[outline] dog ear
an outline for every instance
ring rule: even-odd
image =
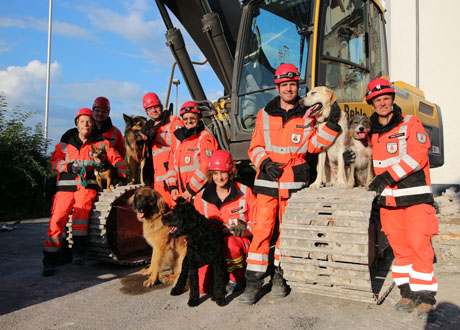
[[[331,105],[335,104],[337,100],[335,92],[332,90],[329,91],[331,92],[330,99],[330,103]]]
[[[133,121],[132,117],[127,115],[123,113],[123,118],[127,126],[132,126],[132,121]]]
[[[134,209],[134,201],[136,193],[136,192],[130,196],[127,201],[128,206],[129,206]]]

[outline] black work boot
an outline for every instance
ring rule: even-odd
[[[43,259],[43,263],[42,276],[46,277],[51,276],[53,276],[56,272],[58,253],[56,252],[48,252],[44,251],[43,253],[44,255]]]
[[[417,305],[416,307],[417,313],[417,317],[421,319],[426,320],[427,319],[430,312],[434,309],[434,305],[436,304],[436,300],[435,298],[436,292],[432,291],[417,291],[416,293],[415,291]]]
[[[415,299],[416,301],[415,292],[411,291],[410,287],[408,283],[406,283],[399,286],[398,286],[400,290],[401,298],[394,306],[397,311],[405,312],[410,313],[415,309],[416,303]]]
[[[84,265],[86,261],[86,257],[88,238],[87,236],[75,236],[77,237],[73,237],[73,258],[72,263],[75,265]]]
[[[260,293],[262,286],[262,280],[258,279],[247,279],[246,281],[246,285],[245,289],[241,295],[237,298],[240,303],[248,304],[251,305],[256,303],[259,298]]]
[[[279,267],[275,267],[275,271],[273,276],[272,279],[271,295],[273,296],[282,298],[287,296],[289,294],[290,290],[290,289],[285,280],[283,277],[283,272],[281,268]]]

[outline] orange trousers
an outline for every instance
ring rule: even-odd
[[[97,194],[96,190],[92,189],[86,189],[82,187],[78,187],[76,192],[72,192],[58,191],[54,197],[51,212],[51,217],[49,222],[47,238],[44,243],[44,251],[49,252],[56,252],[61,248],[63,239],[65,235],[65,227],[71,213],[72,213],[72,236],[84,236],[88,235],[88,226],[90,213]]]
[[[433,235],[438,234],[438,221],[436,217],[434,207],[428,204],[419,204],[411,206],[398,208],[386,208],[382,207],[380,212],[382,228],[387,237],[395,257],[392,267],[392,276],[397,286],[408,283],[412,291],[437,291],[438,284],[433,272],[434,253],[431,241]]]
[[[229,280],[233,282],[242,284],[244,280],[245,262],[246,257],[250,243],[250,239],[246,237],[231,236],[225,236],[226,250],[226,260],[227,270],[229,274]],[[204,293],[208,292],[210,281],[212,275],[208,268],[208,264],[199,269],[199,283],[200,293]]]
[[[258,273],[262,276],[267,270],[269,263],[270,242],[272,238],[276,224],[277,217],[281,225],[284,212],[287,205],[287,199],[276,198],[262,194],[258,194],[256,198],[256,207],[254,215],[254,220],[252,224],[252,231],[253,237],[249,249],[247,261],[247,271]],[[279,235],[275,246],[274,261],[274,265],[278,267],[280,262],[280,251],[279,249],[280,237]]]

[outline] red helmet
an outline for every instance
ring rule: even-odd
[[[77,121],[80,116],[84,115],[88,116],[92,118],[92,110],[88,108],[81,108],[77,113],[74,120],[76,125],[77,123]]]
[[[143,106],[145,110],[152,107],[158,106],[162,106],[162,104],[157,94],[156,93],[148,92],[150,93],[146,93],[143,97]]]
[[[98,97],[94,100],[92,108],[94,111],[94,108],[98,107],[104,109],[108,111],[110,111],[110,103],[108,99],[108,98],[101,96],[99,97]]]
[[[275,84],[280,84],[284,82],[291,81],[299,81],[300,77],[300,73],[298,69],[295,65],[287,63],[283,63],[278,66],[278,67],[275,72],[274,79]]]
[[[208,170],[211,171],[220,171],[229,172],[232,170],[233,166],[233,162],[231,154],[227,151],[223,150],[216,150],[211,157],[208,164]]]
[[[192,101],[188,101],[184,103],[183,103],[180,109],[180,113],[179,111],[180,116],[182,116],[186,113],[192,113],[201,114],[201,112],[199,108],[198,109],[199,104],[196,102]]]
[[[373,80],[369,82],[367,87],[366,102],[371,105],[373,99],[379,96],[386,94],[390,94],[394,96],[395,94],[395,90],[391,83],[386,79],[385,79],[381,77]]]

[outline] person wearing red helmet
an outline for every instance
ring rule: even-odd
[[[209,159],[214,151],[218,149],[218,144],[211,132],[206,129],[201,118],[201,112],[198,103],[193,101],[187,101],[180,107],[180,116],[184,126],[175,130],[173,135],[169,160],[169,168],[167,182],[171,196],[174,202],[180,196],[190,201],[203,187],[206,182],[206,172]]]
[[[246,273],[246,289],[239,298],[240,302],[251,304],[256,303],[262,284],[262,280],[268,273],[270,246],[274,235],[277,220],[281,223],[288,198],[293,193],[309,185],[309,166],[306,157],[307,153],[319,153],[331,145],[340,132],[338,121],[340,117],[340,110],[336,108],[332,111],[326,125],[319,129],[315,129],[315,121],[299,103],[299,88],[300,72],[293,64],[283,63],[275,70],[274,81],[279,95],[258,112],[255,127],[248,152],[250,160],[256,168],[256,176],[253,191],[257,194],[254,219],[254,225],[252,229],[253,237],[248,253]],[[274,251],[274,273],[272,277],[272,285],[271,294],[278,297],[284,297],[290,292],[283,277],[280,265],[279,234]]]
[[[369,190],[377,192],[377,201],[381,207],[380,212],[382,228],[388,239],[395,257],[392,267],[392,276],[401,293],[401,300],[394,306],[397,310],[411,312],[416,308],[419,316],[424,318],[434,305],[438,284],[433,272],[434,255],[431,240],[438,231],[438,223],[433,205],[434,201],[430,180],[430,167],[428,154],[430,147],[430,141],[427,133],[419,119],[411,115],[403,115],[401,109],[395,102],[395,89],[387,79],[377,78],[368,83],[366,101],[373,106],[375,112],[371,117],[371,135],[373,165],[376,176],[369,186]]]
[[[238,291],[242,289],[244,285],[244,277],[245,261],[249,246],[251,234],[250,227],[253,214],[253,207],[255,199],[250,188],[240,183],[234,181],[235,170],[231,155],[228,151],[220,150],[216,150],[213,154],[209,161],[207,174],[208,182],[202,191],[198,193],[194,199],[194,204],[196,209],[207,218],[213,218],[223,222],[228,229],[228,234],[225,238],[227,248],[226,253],[227,269],[229,273],[229,282],[227,288],[228,293]],[[205,291],[208,267],[201,267],[199,272],[200,288],[201,292]]]
[[[57,192],[54,197],[52,206],[47,238],[44,243],[43,276],[50,276],[54,274],[57,266],[60,262],[61,250],[65,236],[65,228],[68,218],[72,213],[72,229],[74,262],[79,263],[83,262],[87,240],[89,215],[96,197],[98,187],[93,170],[94,165],[90,155],[93,146],[98,148],[105,147],[109,163],[117,169],[120,177],[126,178],[126,165],[123,159],[119,154],[104,137],[93,133],[94,124],[92,111],[87,108],[81,108],[75,116],[75,128],[71,129],[64,133],[51,156],[52,171],[57,172]]]
[[[93,110],[93,117],[95,125],[94,132],[95,130],[95,134],[100,134],[107,139],[124,159],[126,155],[126,150],[125,141],[122,133],[117,127],[113,125],[110,116],[110,102],[107,98],[103,96],[99,96],[94,100],[92,108]]]
[[[166,182],[168,171],[169,156],[173,131],[182,126],[180,120],[176,117],[170,115],[169,111],[165,111],[157,93],[148,92],[143,97],[143,107],[148,117],[148,120],[142,132],[148,142],[147,143],[151,150],[151,154],[153,169],[153,183],[154,189],[162,196],[169,206],[173,206],[173,201],[169,192]]]

